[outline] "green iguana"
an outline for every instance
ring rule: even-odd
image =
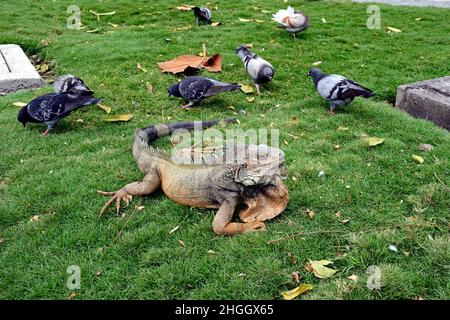
[[[263,221],[273,218],[284,210],[288,202],[288,191],[281,179],[284,174],[284,153],[280,150],[263,144],[257,145],[231,142],[218,149],[220,156],[212,157],[219,160],[214,163],[202,164],[184,164],[151,147],[150,143],[160,137],[166,136],[179,130],[194,130],[207,128],[219,123],[215,121],[173,123],[162,125],[156,125],[136,130],[133,148],[133,156],[141,172],[145,175],[142,181],[130,183],[115,192],[98,191],[99,194],[113,196],[100,211],[100,217],[115,200],[117,213],[123,200],[128,205],[131,201],[133,196],[143,196],[148,195],[161,188],[168,197],[178,203],[201,208],[219,208],[214,218],[212,226],[215,233],[223,235],[233,235],[248,231],[265,230],[265,225]],[[232,222],[235,211],[243,222]],[[226,122],[232,122],[236,119],[227,119]],[[224,158],[231,155],[231,160]]]

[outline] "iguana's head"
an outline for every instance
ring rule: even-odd
[[[279,149],[270,147],[261,143],[260,145],[249,145],[247,152],[248,152],[247,160],[240,167],[236,174],[235,181],[244,185],[245,186],[260,186],[273,185],[276,177],[281,177],[285,175],[284,156],[284,152]]]

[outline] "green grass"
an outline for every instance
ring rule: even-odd
[[[215,1],[214,20],[224,23],[219,27],[198,27],[174,32],[170,30],[194,24],[192,14],[174,10],[176,1],[154,1],[138,5],[133,1],[77,1],[82,10],[82,22],[88,27],[80,32],[66,29],[66,8],[74,1],[8,1],[2,2],[0,43],[20,43],[27,51],[55,61],[55,74],[73,73],[81,77],[113,110],[112,114],[133,113],[135,117],[128,123],[107,123],[102,109],[91,107],[78,111],[62,121],[56,131],[47,138],[40,137],[43,126],[31,125],[25,129],[16,121],[17,109],[12,102],[31,100],[38,95],[51,91],[50,87],[0,97],[0,134],[2,138],[0,162],[0,299],[65,299],[72,292],[66,286],[67,266],[81,266],[81,287],[76,299],[281,299],[280,292],[296,287],[290,272],[300,271],[304,283],[312,283],[315,288],[301,299],[448,299],[450,290],[449,191],[450,134],[426,121],[414,119],[392,107],[386,100],[392,101],[398,85],[449,74],[449,10],[422,8],[381,6],[382,30],[366,29],[367,5],[335,2],[288,2],[305,11],[311,18],[311,28],[295,41],[276,27],[264,9],[272,12],[287,5],[282,1]],[[284,213],[268,223],[268,231],[229,237],[216,237],[211,228],[214,211],[190,208],[173,202],[160,193],[144,198],[136,198],[122,217],[109,212],[103,220],[97,218],[106,198],[97,195],[95,190],[115,190],[141,177],[130,153],[134,128],[171,121],[223,118],[237,115],[241,124],[229,128],[279,128],[290,177],[287,181],[291,201]],[[242,93],[221,95],[188,112],[176,108],[181,101],[167,98],[166,87],[178,77],[160,73],[155,63],[186,53],[199,53],[204,42],[210,54],[223,54],[223,72],[219,74],[201,73],[225,81],[251,83],[233,49],[241,43],[253,43],[254,50],[276,66],[276,76],[269,89],[250,104]],[[306,74],[312,63],[320,60],[323,71],[346,75],[375,90],[379,94],[371,100],[357,99],[351,106],[332,117],[328,115],[326,102],[318,96]],[[308,260],[331,259],[339,272],[331,279],[318,279],[303,269]],[[374,291],[367,290],[365,270],[371,265],[377,265],[382,271],[382,289]],[[270,244],[266,242],[300,232],[312,232],[333,230],[337,233],[311,234]],[[371,148],[364,146],[363,135],[384,137],[384,144]],[[421,142],[435,145],[433,151],[426,153],[416,149]],[[116,15],[97,18],[88,11],[102,12],[116,11]],[[261,24],[239,22],[238,17],[263,19]],[[412,158],[412,154],[422,155],[426,162],[420,166]],[[303,213],[307,207],[316,212],[313,220]],[[389,34],[385,26],[399,28],[404,32]],[[146,81],[154,86],[154,95],[146,92]],[[161,148],[171,148],[166,139],[157,143]],[[356,284],[346,278],[353,274],[360,278]],[[149,71],[144,73],[135,68],[138,62]],[[41,217],[39,222],[28,222],[34,214]],[[145,205],[144,211],[134,211],[134,205]],[[397,245],[398,253],[388,250],[390,244]],[[235,114],[229,105],[247,112]],[[318,178],[318,170],[324,170],[326,176]],[[169,236],[169,231],[177,225],[181,227]],[[348,127],[349,131],[337,131],[338,126]],[[348,224],[340,223],[344,218],[352,218]],[[108,22],[120,25],[115,30]],[[99,28],[97,33],[85,32]]]

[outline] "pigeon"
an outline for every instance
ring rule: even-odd
[[[375,94],[371,90],[362,86],[356,82],[336,74],[324,74],[319,68],[312,68],[307,75],[312,77],[316,89],[321,96],[329,101],[330,107],[330,112],[333,113],[335,108],[345,106],[352,102],[355,97],[360,96],[368,98]]]
[[[211,22],[212,14],[211,10],[209,8],[203,7],[194,7],[192,9],[196,18],[196,24],[199,25],[199,21],[201,21],[207,24],[208,24]]]
[[[34,123],[42,123],[47,125],[47,129],[41,134],[46,137],[51,129],[53,129],[61,119],[67,116],[73,111],[81,107],[101,103],[104,99],[98,99],[93,96],[94,92],[89,89],[80,78],[70,75],[64,75],[56,79],[53,85],[55,92],[42,95],[34,99],[21,109],[18,114],[18,120],[25,127],[27,122]]]
[[[240,85],[232,83],[226,83],[200,76],[190,76],[192,77],[187,77],[181,81],[175,84],[172,84],[168,89],[168,93],[169,97],[172,96],[183,98],[188,102],[188,104],[180,106],[182,108],[188,108],[208,97],[212,96],[224,91],[232,91],[240,89]]]
[[[242,61],[248,73],[253,80],[258,94],[260,94],[260,89],[261,85],[267,83],[271,81],[274,75],[274,67],[267,61],[259,57],[255,54],[250,53],[249,49],[246,46],[242,45],[235,49],[236,53],[238,54]]]
[[[293,7],[289,6],[286,10],[284,9],[280,10],[275,14],[271,15],[274,17],[271,19],[281,24],[280,28],[284,28],[287,31],[291,33],[293,38],[296,39],[296,33],[303,31],[309,27],[309,19],[307,15],[299,11],[296,11]]]

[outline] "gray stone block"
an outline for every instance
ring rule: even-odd
[[[398,86],[397,91],[396,102],[395,107],[405,111],[414,117],[429,120],[442,127],[450,131],[450,76]]]
[[[0,45],[0,94],[3,95],[22,89],[37,88],[46,85],[45,81],[43,81],[39,74],[23,51],[20,46],[12,44]]]

